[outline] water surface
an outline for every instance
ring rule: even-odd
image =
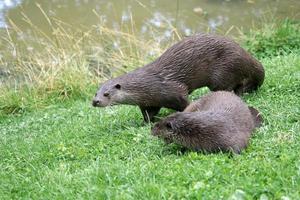
[[[9,25],[8,21],[11,20],[25,32],[30,30],[31,27],[23,20],[26,15],[35,25],[46,33],[51,31],[44,15],[58,19],[74,26],[83,27],[87,28],[100,23],[117,30],[127,27],[134,28],[135,32],[141,36],[156,37],[158,40],[170,37],[172,29],[173,31],[175,26],[179,31],[185,35],[189,35],[195,32],[206,31],[220,31],[224,33],[234,27],[247,30],[249,27],[258,26],[265,21],[272,20],[272,18],[281,19],[289,17],[296,19],[300,19],[300,0],[196,0],[2,0],[0,3],[0,28]],[[41,9],[46,13],[42,13]]]

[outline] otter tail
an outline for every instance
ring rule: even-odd
[[[262,125],[263,121],[263,119],[261,115],[258,110],[250,106],[248,107],[251,113],[255,126],[256,127],[260,127]]]

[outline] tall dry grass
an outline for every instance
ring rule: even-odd
[[[91,27],[77,27],[66,23],[54,17],[48,16],[44,10],[37,4],[41,12],[47,21],[50,32],[45,32],[33,23],[27,15],[23,14],[23,19],[30,27],[30,33],[26,33],[15,23],[9,19],[9,28],[2,34],[0,66],[0,70],[5,71],[4,76],[0,77],[0,112],[5,114],[10,113],[17,113],[47,105],[57,101],[61,101],[72,98],[83,98],[90,97],[92,89],[96,88],[98,83],[113,76],[115,76],[140,66],[152,60],[162,52],[162,46],[153,40],[143,40],[136,37],[134,22],[123,31],[110,29],[102,24],[100,19],[98,24]],[[98,17],[97,12],[94,17]],[[174,34],[179,34],[174,30]]]
[[[100,82],[117,75],[124,73],[151,61],[158,56],[169,44],[161,44],[154,39],[144,39],[138,35],[132,17],[129,25],[120,30],[114,30],[101,23],[101,17],[95,12],[95,17],[99,17],[99,23],[91,27],[76,27],[57,18],[48,16],[38,3],[36,4],[46,21],[49,31],[45,32],[35,24],[27,15],[23,13],[23,20],[30,28],[30,32],[25,32],[13,21],[9,19],[9,28],[0,34],[0,115],[18,113],[52,104],[69,99],[90,98]],[[299,23],[289,20],[279,23],[275,20],[271,23],[264,23],[262,28],[253,30],[245,34],[240,30],[240,37],[234,37],[252,53],[259,58],[278,55],[282,52],[299,51]],[[172,23],[165,21],[166,25],[172,32],[171,43],[182,38]],[[226,35],[233,29],[231,28],[224,34]]]

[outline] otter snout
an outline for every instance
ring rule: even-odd
[[[167,130],[166,131],[162,124],[158,123],[153,126],[155,127],[152,127],[151,131],[152,135],[157,137],[163,139],[166,144],[169,144],[173,142],[172,136],[171,132],[170,134]]]
[[[108,98],[104,98],[94,97],[94,99],[92,101],[92,106],[95,107],[104,107],[112,105],[110,102],[110,99]]]
[[[101,101],[98,99],[93,99],[92,104],[92,106],[96,107],[100,107],[101,105]]]
[[[153,127],[152,126],[151,132],[153,136],[159,136],[157,137],[163,136],[167,134],[167,132],[164,126],[161,122],[156,123]]]
[[[159,129],[158,124],[156,124],[151,128],[151,132],[153,136],[158,136],[159,134]]]

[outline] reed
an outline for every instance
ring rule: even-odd
[[[0,65],[6,73],[0,80],[0,109],[2,113],[16,113],[47,105],[51,102],[64,100],[74,98],[85,98],[91,95],[91,88],[95,88],[101,81],[133,69],[150,61],[161,53],[162,46],[153,40],[146,41],[135,37],[134,26],[130,29],[126,28],[127,32],[108,28],[100,23],[90,28],[83,27],[75,27],[60,20],[46,15],[41,7],[37,4],[46,19],[51,30],[50,34],[45,32],[38,27],[23,13],[24,20],[31,28],[30,37],[25,33],[11,20],[9,20],[9,27],[2,38],[3,44],[0,61]]]

